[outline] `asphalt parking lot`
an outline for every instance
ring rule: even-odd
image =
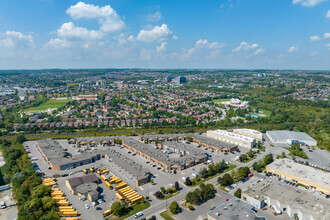
[[[13,220],[17,218],[18,210],[15,202],[12,197],[12,190],[10,189],[8,190],[7,190],[0,192],[0,201],[4,201],[6,205],[8,207],[4,209],[0,209],[0,220]]]
[[[179,220],[196,219],[205,219],[207,218],[207,214],[211,209],[220,205],[226,201],[226,199],[230,199],[234,196],[232,196],[220,190],[217,190],[215,197],[208,200],[200,205],[196,205],[194,206],[195,210],[194,211],[190,211],[183,208],[182,207],[182,212],[176,215],[175,214],[175,218]],[[180,203],[178,202],[181,207],[181,200]]]

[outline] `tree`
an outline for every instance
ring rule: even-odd
[[[114,202],[113,202],[111,206],[111,210],[112,214],[117,215],[115,216],[120,216],[124,215],[127,211],[128,210],[127,205],[128,204],[123,203],[122,205],[120,202],[116,201]]]
[[[180,209],[180,208],[177,202],[175,201],[174,201],[170,204],[169,209],[172,214],[176,214],[179,213]]]
[[[164,198],[164,196],[160,191],[156,191],[155,194],[156,198],[160,198],[158,199],[163,198]]]
[[[243,178],[247,177],[250,172],[250,171],[249,167],[242,167],[238,168],[238,171],[239,179],[243,179]]]
[[[193,184],[192,183],[189,177],[187,177],[185,181],[185,184],[189,186]]]
[[[234,181],[232,177],[232,176],[227,173],[222,176],[224,177],[218,179],[219,184],[221,184],[223,186],[228,186],[232,184],[233,182],[234,184]]]
[[[256,162],[252,165],[252,168],[256,171],[260,173],[262,170],[260,165]]]
[[[190,136],[189,135],[186,139],[188,140],[186,141],[193,142],[193,138]]]
[[[199,174],[201,178],[206,178],[208,174],[208,172],[206,168],[205,167],[201,169],[198,174]]]
[[[150,182],[153,186],[154,183],[154,179],[151,179]]]
[[[174,188],[177,190],[181,189],[180,188],[178,181],[176,181],[174,185]]]
[[[251,150],[247,153],[250,158],[253,158],[254,156],[254,155],[252,151],[253,150]]]
[[[153,214],[153,216],[151,216],[149,220],[156,220],[156,218]]]
[[[263,161],[265,164],[266,165],[267,165],[273,162],[273,156],[271,153],[266,155],[265,156],[263,160]]]
[[[241,192],[242,192],[240,188],[239,188],[234,192],[234,196],[240,198],[241,198]]]

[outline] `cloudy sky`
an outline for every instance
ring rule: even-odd
[[[330,69],[330,0],[100,0],[88,1],[60,0],[0,0],[0,69],[65,68],[234,68],[307,69]]]

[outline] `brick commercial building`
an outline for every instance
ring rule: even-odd
[[[96,201],[99,197],[98,186],[99,180],[96,174],[88,174],[83,176],[70,178],[66,180],[66,185],[71,192],[75,195],[81,196],[85,196],[89,201]]]
[[[106,154],[106,158],[110,160],[109,161],[114,163],[122,169],[134,177],[137,186],[140,186],[145,184],[149,182],[150,178],[150,172],[149,170],[144,168],[138,163],[126,157],[118,152],[114,150],[108,150]]]
[[[181,157],[172,157],[161,150],[154,144],[149,144],[141,143],[139,140],[132,137],[122,137],[123,143],[123,147],[124,147],[144,158],[149,161],[168,171],[173,170],[171,171],[178,170],[183,170],[193,165],[207,161],[207,157],[206,153],[200,153],[199,155],[195,155],[195,157],[191,157],[188,155],[184,155]]]

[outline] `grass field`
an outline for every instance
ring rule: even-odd
[[[133,215],[146,209],[150,207],[150,203],[148,202],[143,202],[132,206],[133,209],[129,211],[129,213],[123,216],[119,217],[113,216],[109,218],[106,219],[109,220],[122,220],[127,218]]]
[[[172,217],[172,213],[171,215],[170,211],[166,210],[168,211],[164,211],[160,213],[160,215],[163,219],[168,220],[176,220]]]
[[[36,111],[44,111],[50,108],[56,108],[56,109],[61,107],[68,103],[69,101],[73,101],[70,99],[65,99],[61,100],[48,100],[47,102],[43,103],[40,105],[36,107],[32,107],[25,110],[24,110],[25,112]]]
[[[266,115],[268,118],[271,114],[271,111],[262,109],[258,111],[260,112],[258,113]]]
[[[230,101],[230,99],[216,99],[212,101],[217,102],[221,102],[226,101]]]

